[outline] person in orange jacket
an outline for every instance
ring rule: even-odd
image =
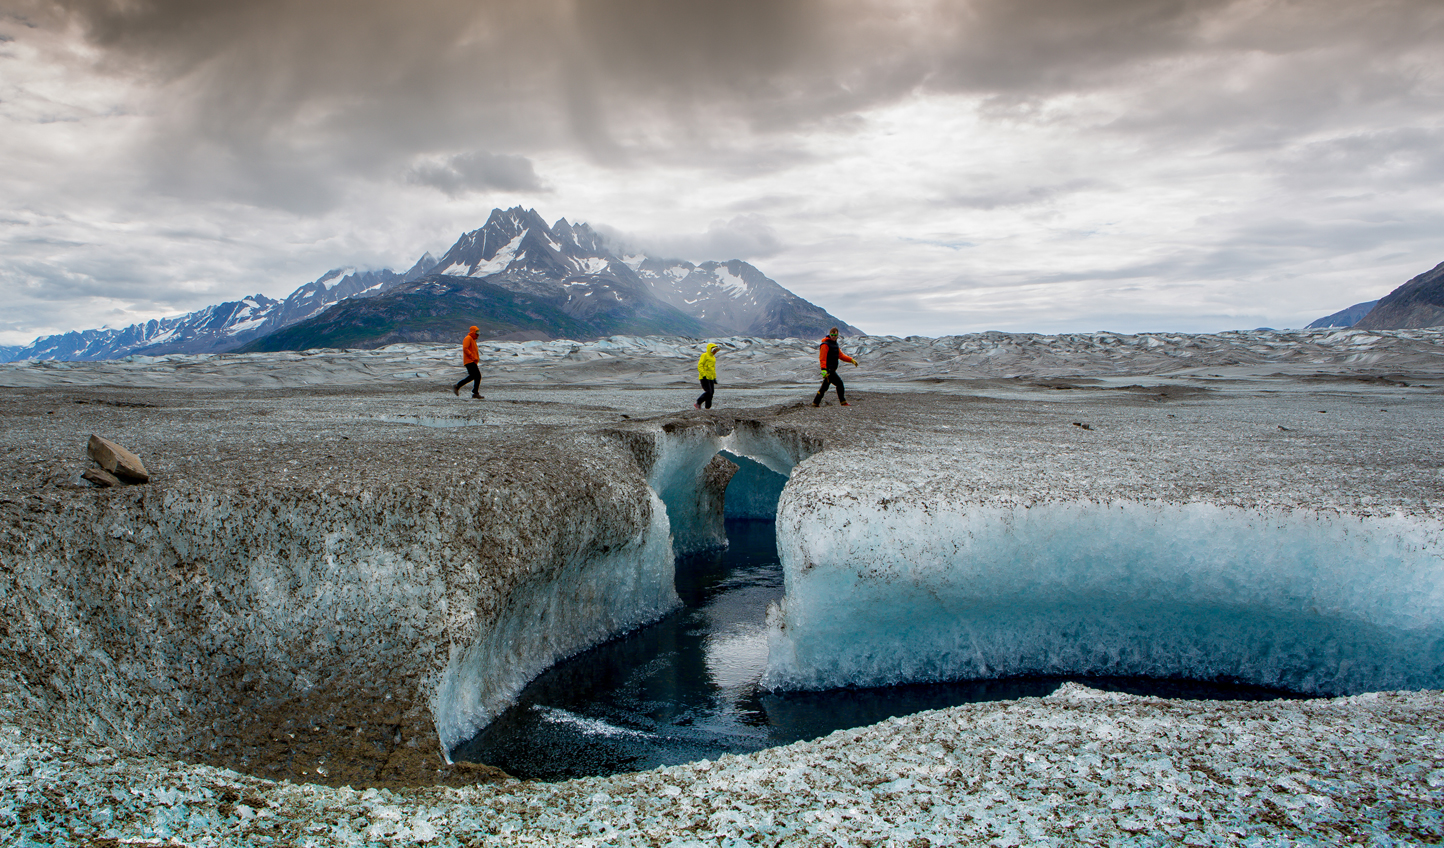
[[[459,396],[459,389],[468,383],[473,383],[471,398],[480,400],[484,397],[478,393],[480,384],[479,357],[477,342],[479,331],[478,326],[471,326],[462,343],[463,353],[463,360],[468,376],[453,387],[453,393]]]
[[[840,351],[838,340],[839,328],[833,327],[827,337],[821,341],[819,351],[819,363],[822,370],[822,383],[812,403],[815,408],[819,406],[830,384],[836,386],[837,397],[841,406],[849,406],[845,399],[845,392],[843,383],[837,375],[839,360],[852,363],[855,367],[859,365],[857,360]]]

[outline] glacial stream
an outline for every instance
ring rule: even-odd
[[[676,590],[684,606],[663,619],[558,663],[528,684],[515,704],[481,732],[452,750],[452,759],[494,765],[521,779],[555,780],[635,771],[740,753],[820,737],[836,730],[873,724],[886,718],[967,703],[1047,695],[1068,679],[1097,688],[1176,698],[1263,699],[1297,696],[1258,687],[1171,680],[1093,678],[1022,678],[805,692],[768,692],[757,683],[767,663],[766,608],[783,594],[783,573],[777,554],[774,522],[759,520],[728,520],[728,549],[683,557],[677,560]]]

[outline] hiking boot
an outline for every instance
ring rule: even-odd
[[[840,402],[839,406],[846,407],[850,406],[850,404],[846,402]]]
[[[472,399],[484,399],[484,396],[474,393],[471,396]]]
[[[459,390],[460,386],[459,385],[453,387],[453,391],[454,395],[459,397]]]

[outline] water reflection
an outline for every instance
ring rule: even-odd
[[[1028,678],[773,694],[757,686],[767,660],[765,618],[767,605],[782,596],[783,578],[775,547],[775,527],[771,521],[727,521],[729,549],[678,559],[676,587],[684,607],[656,623],[570,658],[542,674],[524,690],[517,703],[477,736],[453,750],[453,759],[493,764],[518,777],[548,780],[631,771],[745,752],[821,736],[839,729],[869,725],[896,716],[966,703],[1048,695],[1061,684],[1062,678]],[[1074,678],[1097,688],[1182,698],[1261,698],[1284,696],[1272,690],[1186,681]]]

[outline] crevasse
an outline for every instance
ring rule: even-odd
[[[723,503],[729,489],[745,515],[770,517],[781,487],[776,474],[786,474],[808,451],[807,446],[746,422],[736,425],[710,425],[675,428],[656,433],[647,484],[651,491],[650,524],[628,543],[603,556],[579,559],[544,577],[523,582],[512,591],[494,623],[471,641],[454,643],[432,699],[432,709],[443,750],[448,751],[477,732],[508,706],[531,679],[557,661],[659,617],[679,604],[674,585],[674,555],[726,545]],[[718,457],[723,450],[737,457],[743,469],[738,477],[739,464]]]

